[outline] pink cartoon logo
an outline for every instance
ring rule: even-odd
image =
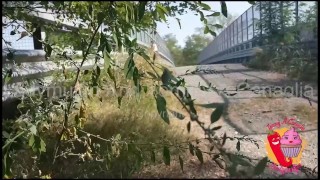
[[[306,141],[301,137],[297,131],[297,129],[304,130],[304,126],[296,122],[294,118],[285,118],[281,123],[281,121],[271,124],[267,125],[269,132],[267,138],[265,142],[267,154],[270,160],[275,164],[270,167],[273,169],[279,171],[284,174],[290,172],[298,172],[301,166],[302,151],[306,146]],[[280,127],[284,125],[286,127]]]
[[[281,149],[283,153],[286,157],[297,157],[302,147],[302,140],[301,140],[299,135],[295,130],[293,127],[291,129],[285,132],[280,141],[281,147]]]

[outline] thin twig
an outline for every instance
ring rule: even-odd
[[[53,165],[55,162],[55,158],[59,148],[60,144],[61,138],[63,134],[67,128],[68,124],[68,114],[70,114],[71,107],[74,100],[73,96],[71,99],[71,100],[68,105],[66,110],[65,111],[64,121],[63,128],[61,132],[58,136],[58,140],[56,146],[54,154],[54,156]],[[101,22],[95,30],[88,47],[83,57],[83,59],[80,65],[80,68],[82,67],[84,63],[87,58],[90,49],[94,40],[94,38],[96,35],[102,23]],[[77,71],[76,78],[73,87],[74,89],[79,79],[79,74],[80,76],[81,69],[79,69]]]
[[[176,147],[180,146],[178,147],[184,149],[189,149],[188,147],[184,148],[186,147],[181,147],[181,144],[187,144],[193,141],[199,141],[199,139],[197,139],[193,140],[184,142],[180,142],[173,144],[157,143],[137,143],[121,141],[117,141],[118,143],[127,144],[141,145],[142,146],[146,145],[148,146],[153,145],[170,146]],[[78,131],[79,131],[88,135],[96,138],[106,142],[111,142],[114,140],[110,139],[106,139],[101,137],[87,132],[79,129]],[[216,153],[204,151],[200,151],[203,153],[211,155],[217,155]],[[203,139],[205,139],[204,137]]]
[[[16,139],[25,133],[25,131],[24,131],[20,133],[13,138],[9,140],[8,141],[2,148],[3,151],[8,145],[10,145],[13,141],[14,143],[15,138]]]

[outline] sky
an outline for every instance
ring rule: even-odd
[[[203,26],[202,22],[200,20],[200,16],[197,16],[192,13],[188,12],[187,14],[179,16],[177,17],[180,19],[181,25],[181,30],[178,23],[176,19],[174,18],[168,18],[168,25],[165,23],[158,23],[157,26],[157,31],[162,37],[167,34],[171,33],[175,35],[177,39],[180,46],[184,47],[186,37],[195,33],[195,29]],[[247,9],[251,7],[251,3],[250,5],[247,1],[226,1],[227,9],[230,14],[239,16],[243,14]],[[220,1],[202,1],[207,4],[211,7],[212,10],[216,11],[221,12],[220,9],[221,11]],[[211,13],[203,13],[207,15]]]

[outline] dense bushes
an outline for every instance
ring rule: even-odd
[[[253,60],[248,63],[248,66],[254,68],[264,70],[273,70],[278,72],[287,74],[291,78],[299,80],[312,82],[316,83],[318,78],[318,63],[316,58],[309,50],[298,45],[280,45],[276,46],[266,46],[262,48],[256,48],[256,55]]]

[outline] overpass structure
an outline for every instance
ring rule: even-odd
[[[264,42],[264,38],[268,36],[268,27],[262,27],[262,22],[269,22],[270,27],[279,32],[282,32],[299,27],[296,33],[300,39],[300,43],[303,47],[311,50],[317,54],[317,24],[315,29],[308,29],[304,24],[308,20],[306,16],[308,12],[317,17],[314,23],[318,23],[317,16],[318,12],[311,12],[310,7],[312,6],[316,6],[317,1],[257,1],[255,5],[252,6],[229,25],[202,51],[198,57],[198,64],[206,64],[229,63],[249,61],[256,53],[256,48],[264,48],[265,46],[272,45]],[[300,26],[296,26],[294,25],[300,24]],[[269,30],[269,35],[272,34]]]
[[[35,80],[30,87],[25,88],[25,81],[41,79],[46,85],[50,85],[54,78],[52,75],[57,72],[62,72],[62,66],[50,60],[46,60],[45,55],[46,54],[41,43],[37,43],[35,36],[39,39],[45,39],[40,37],[46,36],[43,32],[36,30],[32,36],[22,38],[21,40],[17,41],[21,36],[18,34],[11,34],[12,28],[3,28],[2,43],[2,65],[3,63],[2,72],[2,102],[21,96],[27,92],[33,92],[39,89],[43,85],[39,85]],[[153,40],[158,46],[159,55],[171,66],[175,66],[170,52],[166,46],[165,42],[158,33],[154,33],[151,29],[146,31],[137,32],[131,33],[131,39],[137,38],[137,43],[144,47],[151,47],[151,41]],[[53,13],[46,13],[45,9],[41,9],[32,15],[38,18],[42,21],[52,23],[56,23],[58,19]],[[78,28],[77,25],[67,21],[62,21],[62,31],[68,33],[67,29]],[[95,57],[88,57],[88,59],[83,66],[83,69],[88,69],[93,67],[95,63]],[[74,71],[78,68],[71,64],[65,67],[67,71]],[[11,77],[9,81],[4,84],[6,77],[7,71],[11,71]],[[18,23],[24,23],[22,22],[18,22],[15,24],[20,32],[24,30]],[[97,64],[103,67],[104,60],[100,59]],[[120,54],[113,49],[111,55]],[[3,24],[8,19],[2,17]],[[13,57],[8,57],[13,55],[9,52],[14,52]],[[80,62],[76,60],[76,64],[80,64]],[[8,46],[8,42],[10,42]]]

